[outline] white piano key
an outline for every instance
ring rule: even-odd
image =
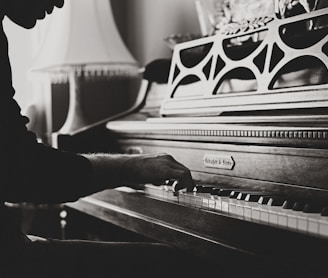
[[[145,188],[145,193],[151,196],[156,197],[163,198],[163,189],[160,187],[156,187],[153,185],[146,185]]]
[[[269,214],[269,223],[272,225],[276,225],[291,230],[298,230],[303,232],[307,232],[307,220],[306,215],[302,212],[292,211],[294,210],[288,209],[284,209],[281,207],[270,207]]]
[[[277,213],[278,215],[278,225],[282,227],[287,227],[287,213],[285,212],[279,212]]]
[[[188,193],[187,192],[179,194],[179,203],[181,203],[188,206],[193,206],[194,198],[193,194],[192,193]]]
[[[269,216],[269,218],[268,222],[272,225],[278,225],[278,212],[274,211],[270,211]]]
[[[254,202],[238,201],[239,204],[242,204],[243,207],[242,212],[243,213],[243,217],[245,220],[252,221],[253,217],[253,215],[252,215],[254,208],[255,210],[259,209],[259,204],[258,204]],[[259,218],[260,217],[256,218],[256,214],[255,216],[256,220],[259,220]]]
[[[178,202],[181,204],[186,205],[190,205],[189,200],[188,202],[189,198],[188,195],[185,193],[180,193],[179,195]]]
[[[314,217],[310,217],[312,218],[308,218],[308,233],[316,235],[320,234],[319,233],[319,219],[318,219]]]
[[[228,210],[229,214],[234,215],[236,215],[236,201],[234,199],[230,199],[228,203]]]
[[[288,226],[288,216],[289,210],[284,209],[280,206],[269,206],[269,221],[268,221],[270,225],[279,226],[281,226],[287,228]]]
[[[182,194],[179,194],[178,202],[182,204],[188,204],[187,201],[187,197],[185,193],[180,193]]]
[[[297,218],[297,230],[304,232],[307,232],[308,230],[308,218],[304,215],[299,215]]]
[[[209,197],[202,197],[202,208],[208,209],[209,207],[209,199],[210,201]]]
[[[210,209],[215,210],[215,200],[213,196],[212,195],[208,202],[208,205]]]
[[[185,199],[186,204],[191,206],[194,207],[196,206],[195,203],[196,202],[195,195],[194,193],[184,193]]]
[[[165,192],[162,187],[156,187],[152,189],[155,191],[156,196],[161,198],[165,198]]]
[[[287,217],[286,210],[281,207],[275,206],[270,206],[269,209],[269,219],[268,221],[270,225],[279,226],[283,226],[287,227]],[[279,215],[281,219],[281,223],[279,225]],[[286,221],[283,221],[284,218],[282,217],[286,216]]]
[[[175,196],[173,190],[167,189],[165,189],[165,198],[169,201],[178,201],[179,195],[181,194],[176,195]]]
[[[196,194],[194,197],[195,199],[195,203],[194,203],[196,207],[201,208],[203,203],[203,198],[198,195],[200,194]]]
[[[222,200],[222,204],[221,202],[222,206],[222,211],[228,213],[229,213],[229,198],[224,198],[226,199]]]
[[[239,217],[244,217],[244,206],[243,202],[239,201],[237,201],[238,203],[236,205],[236,215],[241,216]]]
[[[197,207],[197,198],[196,193],[190,193],[189,195],[188,193],[190,205],[194,207]]]
[[[281,207],[269,206],[251,202],[248,202],[227,197],[210,195],[209,193],[191,193],[183,192],[179,193],[178,197],[174,195],[170,186],[160,186],[146,185],[144,191],[146,195],[170,201],[177,201],[182,204],[189,206],[218,211],[228,213],[233,216],[243,217],[245,220],[252,221],[275,226],[295,231],[304,232],[314,236],[328,237],[328,217],[313,213],[305,213],[288,209],[284,209]]]
[[[216,199],[215,197],[215,210],[220,211],[222,211],[222,202],[221,197],[217,197]]]
[[[170,198],[168,190],[165,190],[165,187],[162,191],[162,198],[166,200],[168,200]]]
[[[319,222],[319,235],[324,237],[328,237],[328,219],[327,219],[328,217],[320,217],[322,218]]]
[[[257,221],[261,220],[260,219],[260,207],[258,206],[254,207],[252,207],[252,215],[251,219]]]
[[[268,223],[269,221],[269,209],[266,205],[266,207],[264,206],[260,208],[260,221],[263,222]]]
[[[326,237],[328,236],[328,217],[325,217],[318,214],[317,214],[309,216],[308,219],[308,230],[309,234],[318,235]]]
[[[297,216],[293,211],[289,210],[287,214],[287,227],[290,229],[295,229],[296,231],[297,227]]]
[[[247,203],[244,207],[244,219],[247,220],[251,220],[252,214],[252,209],[250,205],[248,204]]]

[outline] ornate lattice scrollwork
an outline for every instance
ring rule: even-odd
[[[262,21],[266,24],[257,24],[247,28],[203,38],[184,43],[178,44],[174,50],[168,86],[168,93],[161,109],[161,115],[217,115],[224,111],[230,111],[328,107],[328,8],[323,9],[287,18]]]

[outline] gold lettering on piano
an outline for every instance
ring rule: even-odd
[[[205,154],[203,158],[203,162],[205,167],[208,168],[216,168],[221,169],[232,170],[235,164],[235,163],[232,156],[222,155]]]

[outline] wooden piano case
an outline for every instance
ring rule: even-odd
[[[99,150],[135,154],[164,152],[169,153],[190,168],[196,183],[219,188],[233,188],[287,196],[328,204],[328,68],[327,7],[316,11],[284,19],[272,18],[262,18],[263,23],[228,33],[204,38],[177,45],[173,54],[168,84],[148,84],[144,99],[132,114],[96,126],[97,136],[92,137],[92,129],[77,134],[78,144],[70,143],[73,136],[60,136],[59,147],[81,151],[78,147],[86,138],[95,145],[100,136]],[[82,199],[66,206],[146,236],[169,244],[206,260],[211,267],[224,277],[234,277],[242,274],[249,277],[327,277],[326,256],[328,248],[328,235],[326,231],[315,233],[302,229],[283,227],[260,219],[249,221],[245,216],[218,209],[210,204],[211,197],[202,198],[200,204],[187,201],[183,194],[177,197],[164,192],[163,196],[147,194],[147,191],[121,190],[107,190]],[[160,117],[153,117],[154,112],[161,102]],[[157,94],[164,88],[167,94],[160,99]],[[298,29],[299,26],[313,26],[309,29]],[[319,214],[313,219],[321,219]],[[227,267],[232,269],[225,273]]]

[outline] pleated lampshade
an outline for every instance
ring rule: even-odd
[[[81,104],[82,102],[80,89],[82,79],[90,77],[102,77],[106,78],[138,76],[138,66],[135,60],[123,42],[117,29],[110,4],[110,0],[67,0],[63,8],[54,10],[53,14],[50,16],[44,38],[39,51],[33,64],[32,70],[50,73],[52,78],[58,80],[68,80],[70,85],[70,100],[68,114],[66,121],[60,131],[65,134],[83,127],[87,124]]]

